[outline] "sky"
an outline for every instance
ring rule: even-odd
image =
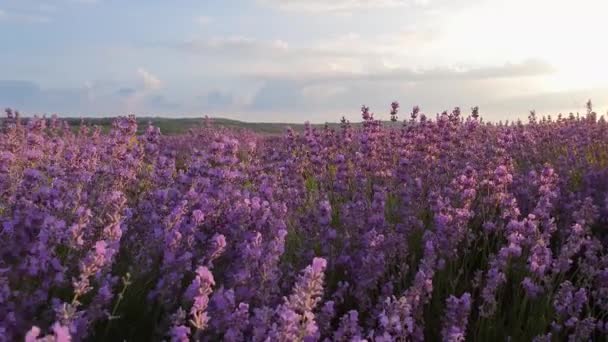
[[[478,105],[484,119],[493,121],[525,118],[532,108],[540,115],[584,111],[584,103],[590,98],[601,115],[608,109],[608,44],[602,42],[608,32],[606,21],[608,2],[602,0],[283,0],[0,0],[0,106],[16,108],[27,115],[56,113],[67,116],[107,116],[122,115],[188,117],[208,115],[250,121],[285,122],[314,122],[337,121],[342,115],[358,121],[360,105],[369,105],[378,118],[388,119],[391,101],[400,101],[403,118],[414,104],[430,115],[459,106],[464,110]]]

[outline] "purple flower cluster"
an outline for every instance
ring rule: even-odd
[[[441,334],[444,341],[456,342],[465,340],[468,321],[471,308],[471,297],[469,293],[465,293],[460,298],[453,296],[449,297],[446,302],[446,311]]]
[[[459,107],[430,117],[416,106],[399,125],[399,103],[392,102],[386,122],[363,105],[360,124],[343,119],[338,126],[305,124],[301,129],[287,129],[282,137],[214,126],[210,119],[187,133],[168,137],[151,124],[139,131],[135,116],[117,118],[107,130],[83,124],[76,130],[57,118],[25,118],[8,109],[0,131],[0,341],[162,340],[183,341],[358,341],[489,340],[508,336],[513,340],[598,340],[608,332],[608,150],[608,123],[588,106],[588,114],[541,118],[531,112],[529,122],[484,123],[477,106],[468,117]]]

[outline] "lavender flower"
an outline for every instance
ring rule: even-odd
[[[469,293],[465,293],[459,298],[451,295],[446,301],[446,311],[443,323],[441,334],[444,341],[449,341],[453,342],[460,341],[464,341],[466,336],[466,332],[471,306],[471,297]]]
[[[9,109],[0,132],[0,341],[37,340],[142,339],[255,341],[410,340],[480,340],[503,335],[518,340],[592,340],[601,339],[607,330],[605,313],[608,307],[608,236],[602,228],[608,224],[607,120],[591,110],[581,115],[557,115],[557,120],[531,113],[529,121],[483,122],[476,107],[466,119],[458,107],[430,117],[415,106],[402,126],[377,119],[367,105],[361,108],[362,123],[350,123],[345,116],[339,126],[307,124],[276,136],[222,126],[222,121],[210,122],[179,134],[165,135],[150,123],[140,131],[134,116],[116,118],[108,131],[83,121],[78,129],[55,117],[25,117]],[[463,296],[447,298],[444,313],[437,312],[445,295],[457,291]],[[396,101],[390,105],[390,119],[396,122],[400,105]],[[426,319],[442,316],[440,329]],[[129,273],[129,287],[119,280]]]
[[[197,268],[195,278],[186,291],[186,297],[194,302],[190,310],[190,324],[198,331],[202,331],[206,329],[209,319],[207,312],[206,312],[209,300],[209,296],[215,283],[213,276],[207,267],[201,266]]]
[[[324,272],[327,266],[327,261],[322,258],[314,258],[311,265],[305,269],[295,285],[292,293],[289,297],[285,298],[284,303],[277,308],[276,313],[279,321],[277,326],[273,330],[270,335],[282,341],[292,340],[306,340],[314,338],[318,338],[319,334],[318,328],[313,311],[319,302],[323,289]]]

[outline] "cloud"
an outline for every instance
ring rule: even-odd
[[[149,72],[143,68],[142,69],[141,67],[137,69],[137,72],[140,78],[143,85],[144,90],[157,90],[161,88],[162,84],[161,80],[156,76]]]
[[[363,102],[382,109],[395,100],[404,100],[404,104],[425,106],[432,113],[458,106],[463,108],[499,100],[504,97],[519,95],[523,86],[554,72],[555,68],[546,61],[539,59],[523,59],[507,62],[486,63],[486,65],[458,63],[446,65],[433,61],[426,65],[409,62],[418,59],[418,54],[436,56],[425,51],[425,47],[441,34],[434,29],[421,27],[373,37],[354,32],[305,43],[269,39],[265,40],[239,36],[199,39],[170,46],[192,58],[192,64],[183,68],[205,71],[200,78],[221,82],[221,91],[210,91],[199,99],[199,107],[232,113],[248,113],[257,117],[279,115],[274,113],[299,113],[298,122],[315,114],[319,118],[326,114],[326,119],[337,119],[334,113],[356,112],[351,119],[357,120],[356,108]],[[256,84],[251,96],[247,101],[240,100],[245,85]]]
[[[250,80],[285,79],[318,82],[325,80],[359,81],[364,80],[392,81],[396,80],[421,81],[432,79],[478,79],[546,75],[555,71],[553,66],[541,59],[524,59],[517,62],[472,67],[462,63],[441,66],[446,63],[426,61],[419,58],[421,54],[425,55],[426,45],[439,35],[435,29],[419,29],[418,31],[406,30],[393,34],[375,37],[375,40],[352,33],[302,45],[294,45],[280,39],[270,40],[263,40],[237,36],[201,39],[169,45],[173,48],[197,57],[195,61],[208,68],[210,74],[222,70],[221,77],[243,77]],[[429,52],[430,56],[438,56]]]
[[[431,39],[431,34],[425,31],[418,35],[411,32],[403,32],[390,37],[363,38],[354,33],[325,39],[307,44],[293,44],[281,39],[258,39],[242,36],[234,36],[193,39],[189,41],[173,43],[162,43],[156,46],[170,49],[188,56],[193,64],[191,68],[200,70],[201,66],[208,68],[208,73],[215,73],[224,77],[234,75],[250,75],[255,74],[268,75],[296,73],[300,74],[319,73],[330,73],[338,71],[364,72],[371,68],[376,68],[383,61],[399,61],[406,64],[410,59],[403,55],[403,51],[412,51],[421,46]],[[410,44],[411,48],[407,50],[396,48],[396,41],[400,44]]]
[[[79,88],[68,88],[46,89],[41,88],[38,84],[30,81],[16,81],[0,80],[0,106],[5,107],[10,107],[24,111],[37,112],[60,112],[69,111],[76,112],[83,108],[85,103],[89,101],[87,94],[89,90],[85,87]]]
[[[162,86],[162,82],[158,77],[140,66],[136,71],[138,76],[138,83],[136,87],[129,86],[127,87],[123,86],[116,90],[113,95],[119,100],[119,108],[122,108],[125,112],[134,113],[141,113],[141,111],[161,111],[178,108],[177,104],[168,101],[163,95],[158,93]]]
[[[163,115],[184,114],[210,110],[219,115],[229,114],[257,120],[301,121],[308,120],[313,122],[336,121],[342,114],[351,120],[359,120],[358,107],[362,104],[369,105],[379,118],[388,119],[390,101],[399,100],[404,110],[418,104],[428,116],[458,106],[465,109],[477,105],[481,107],[484,118],[493,121],[526,117],[529,109],[536,109],[539,114],[552,114],[574,110],[584,111],[584,104],[588,97],[592,99],[598,112],[602,114],[608,104],[608,88],[594,88],[557,92],[536,92],[521,88],[521,77],[495,79],[482,79],[468,78],[444,80],[434,79],[423,81],[390,82],[378,81],[333,81],[310,83],[294,80],[267,80],[253,93],[250,99],[244,100],[242,91],[237,85],[220,90],[211,90],[201,96],[185,97],[177,101],[159,93],[148,93],[132,85],[126,85],[114,82],[90,82],[79,88],[47,89],[31,81],[0,80],[0,107],[10,107],[21,110],[24,114],[43,113],[59,113],[63,115],[118,115],[129,113],[140,115]]]
[[[526,76],[534,76],[550,74],[556,72],[556,68],[544,61],[539,59],[530,59],[517,63],[509,63],[499,66],[476,68],[471,69],[462,73],[457,72],[456,75],[463,74],[464,77],[476,79],[499,78],[519,77]]]
[[[439,68],[423,71],[416,71],[404,69],[400,69],[392,70],[374,75],[370,75],[369,79],[390,80],[424,81],[435,80],[476,80],[506,78],[512,78],[545,75],[555,72],[555,68],[549,64],[541,60],[530,59],[517,63],[508,63],[503,65],[495,66],[467,68]]]
[[[87,82],[82,87],[66,88],[43,88],[34,82],[24,81],[0,80],[0,108],[10,107],[20,110],[25,114],[44,113],[59,113],[63,115],[121,115],[127,113],[135,113],[142,115],[149,113],[164,113],[168,114],[178,109],[182,108],[181,104],[170,100],[163,94],[153,93],[131,86],[121,86],[115,82]]]
[[[549,64],[540,60],[529,59],[518,63],[509,63],[499,66],[495,66],[471,68],[437,68],[425,70],[420,70],[397,68],[393,67],[369,72],[348,72],[339,69],[335,72],[288,73],[266,74],[255,73],[248,76],[255,78],[298,81],[306,83],[341,82],[355,82],[366,81],[381,82],[385,81],[398,82],[413,82],[463,80],[476,80],[506,78],[513,78],[544,75],[553,73],[556,70]]]
[[[60,12],[59,10],[64,7],[69,3],[92,4],[100,3],[102,0],[68,0],[54,1],[51,5],[51,1],[31,0],[26,1],[22,0],[7,0],[8,9],[0,9],[0,23],[5,22],[9,23],[30,24],[43,24],[52,22],[56,14]]]
[[[337,120],[337,113],[352,113],[350,119],[357,120],[356,108],[364,103],[379,111],[379,118],[388,119],[388,104],[395,99],[401,101],[405,109],[409,106],[420,105],[431,114],[456,107],[467,108],[477,105],[492,111],[486,119],[497,120],[503,115],[512,115],[501,102],[510,97],[516,98],[530,91],[521,85],[529,78],[553,72],[553,67],[539,60],[529,60],[518,63],[509,63],[504,65],[463,69],[454,69],[442,68],[420,71],[403,69],[402,70],[360,74],[346,73],[297,75],[299,74],[278,75],[266,78],[264,85],[260,87],[248,108],[255,112],[273,111],[277,112],[298,113],[308,116],[314,113],[321,118],[324,112],[333,120]],[[561,104],[553,99],[545,98],[546,103],[556,103],[555,108],[560,108]],[[527,111],[517,113],[524,115]]]
[[[168,47],[175,48],[180,51],[201,55],[208,57],[237,58],[242,58],[243,56],[252,57],[261,57],[276,54],[286,54],[289,50],[289,46],[284,40],[260,40],[242,36],[228,36],[224,37],[216,37],[205,39],[195,39],[188,41],[175,44],[167,44]]]
[[[293,11],[316,12],[337,12],[344,11],[361,10],[379,8],[389,8],[413,6],[427,5],[430,0],[334,0],[330,1],[324,0],[258,0],[260,4],[274,7],[282,10]]]
[[[497,111],[510,114],[517,113],[526,113],[530,110],[534,109],[538,114],[542,115],[549,114],[553,116],[559,112],[565,114],[570,111],[576,112],[577,111],[584,112],[585,104],[587,100],[592,99],[593,103],[600,106],[593,106],[598,113],[603,114],[602,111],[608,109],[608,88],[598,87],[594,88],[551,92],[541,92],[507,97],[485,103],[482,105]]]

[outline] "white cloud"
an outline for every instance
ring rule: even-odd
[[[282,10],[312,12],[339,12],[357,10],[361,10],[377,8],[388,8],[403,7],[421,5],[427,5],[430,0],[257,0],[262,4],[275,7]]]
[[[469,80],[473,81],[528,78],[533,77],[542,77],[553,74],[555,70],[551,65],[541,60],[525,60],[517,63],[509,63],[485,67],[478,67],[472,68],[463,66],[447,68],[440,67],[424,69],[407,68],[394,66],[365,70],[354,66],[348,69],[347,65],[332,64],[328,65],[332,70],[320,72],[308,70],[301,70],[296,73],[287,70],[272,72],[257,72],[246,74],[249,78],[271,80],[277,82],[296,82],[308,85],[324,84],[328,82],[365,82],[386,83],[431,82],[444,81],[448,82]]]
[[[289,44],[286,42],[282,40],[275,40],[273,43],[273,45],[275,48],[283,50],[287,50],[289,48]]]
[[[316,81],[340,79],[353,81],[364,80],[408,80],[423,81],[429,79],[477,79],[532,76],[549,74],[554,71],[551,65],[540,59],[516,58],[505,61],[499,60],[488,62],[484,65],[456,62],[449,64],[440,64],[432,56],[424,60],[419,57],[429,50],[427,46],[439,33],[432,30],[422,29],[418,31],[407,30],[392,34],[380,35],[374,38],[365,37],[353,32],[302,45],[293,46],[284,40],[261,40],[241,36],[225,37],[197,40],[177,45],[178,49],[186,51],[204,60],[206,65],[215,65],[212,69],[223,70],[223,75],[263,79],[282,79]]]
[[[66,6],[70,3],[91,4],[99,3],[103,0],[60,0],[53,1],[31,0],[26,1],[22,0],[6,0],[9,10],[4,10],[0,9],[0,21],[24,24],[35,24],[48,23],[53,21],[55,16]]]
[[[159,89],[162,85],[162,83],[160,79],[156,76],[149,72],[143,68],[137,68],[137,72],[140,77],[144,87],[144,90],[155,90]]]
[[[202,39],[198,38],[174,44],[164,45],[166,47],[187,53],[197,58],[198,63],[204,61],[209,65],[212,63],[220,67],[220,65],[229,67],[221,73],[225,73],[238,72],[238,65],[243,65],[247,64],[247,69],[251,70],[258,63],[265,63],[277,58],[285,58],[293,55],[293,50],[287,42],[279,39],[271,40],[262,40],[241,36],[222,36]],[[215,67],[213,71],[221,71]]]

